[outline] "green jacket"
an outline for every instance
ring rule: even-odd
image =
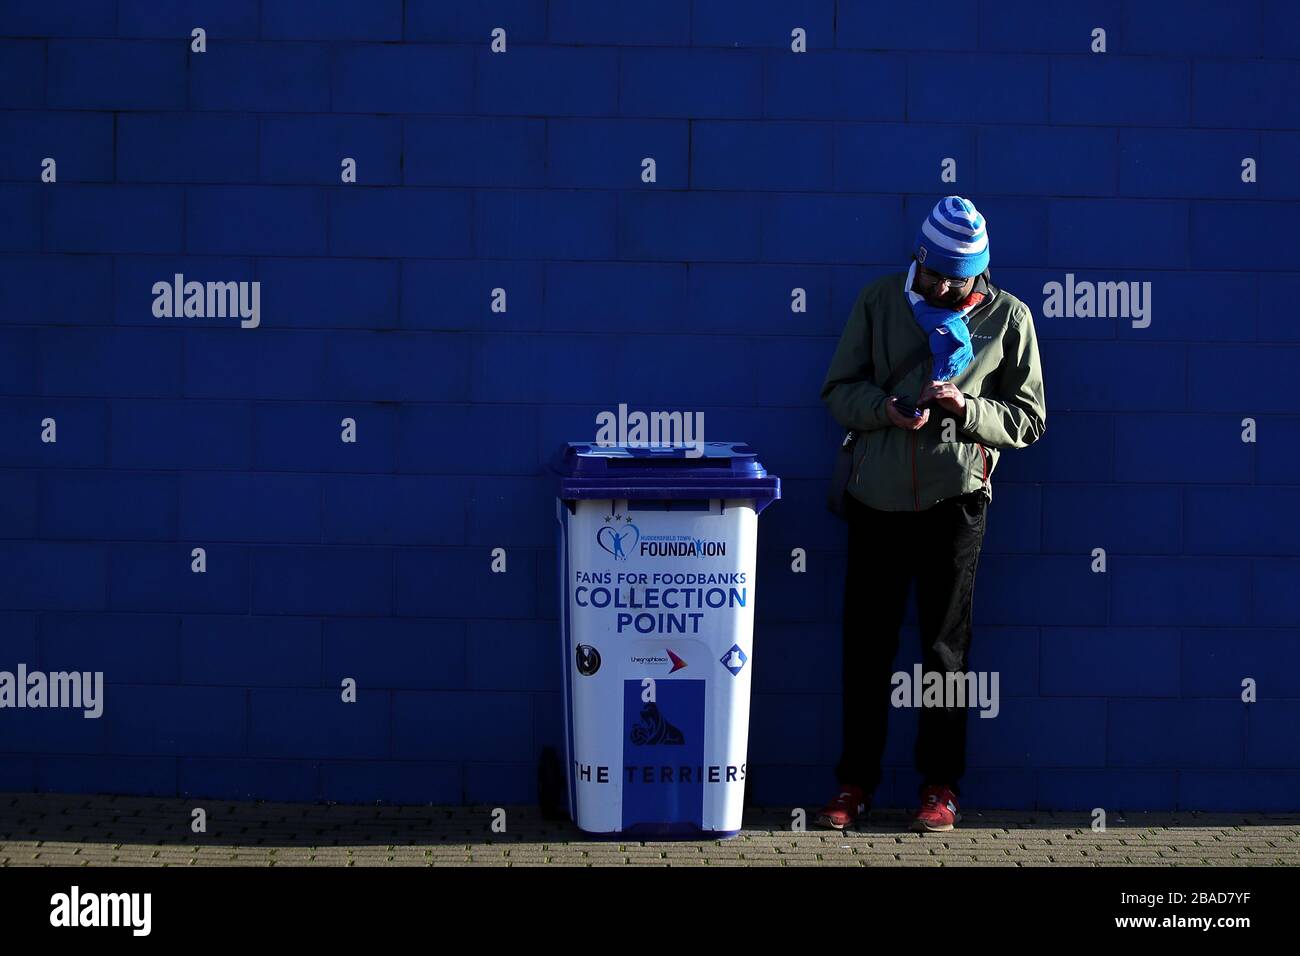
[[[923,510],[948,497],[979,490],[992,500],[991,477],[1003,448],[1024,448],[1041,437],[1046,429],[1046,406],[1037,340],[1029,306],[987,280],[990,296],[965,318],[972,333],[973,363],[952,380],[966,398],[964,423],[940,406],[932,406],[928,423],[915,432],[891,424],[883,407],[888,396],[877,386],[916,346],[929,341],[914,317],[904,287],[907,271],[881,277],[864,287],[854,304],[821,389],[821,396],[840,425],[858,431],[849,492],[868,506],[886,511]],[[933,357],[928,355],[896,386],[894,393],[915,403],[932,373]],[[952,423],[945,442],[945,421]]]

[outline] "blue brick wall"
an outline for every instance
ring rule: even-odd
[[[763,517],[749,780],[755,800],[808,806],[825,797],[840,742],[839,625],[845,531],[822,505],[837,429],[816,395],[847,312],[864,283],[906,267],[909,241],[935,200],[954,191],[972,199],[988,219],[994,278],[1030,306],[1041,342],[1050,428],[1035,447],[1002,455],[976,595],[972,667],[1000,673],[1001,716],[971,721],[967,801],[1002,807],[1295,809],[1300,792],[1300,684],[1289,664],[1300,650],[1300,408],[1289,369],[1300,356],[1293,232],[1300,202],[1300,10],[1288,0],[931,2],[924,13],[884,0],[674,0],[649,7],[592,0],[176,0],[0,0],[0,668],[103,670],[105,715],[0,709],[0,790],[85,791],[303,800],[508,803],[533,800],[536,756],[562,736],[551,487],[542,467],[559,441],[592,436],[595,413],[618,405],[703,411],[711,437],[750,439],[785,490]],[[260,281],[262,321],[154,316],[151,286],[178,273],[193,281]],[[1045,315],[1046,283],[1151,282],[1151,322]],[[880,804],[912,801],[915,714],[894,712]],[[920,659],[910,611],[898,667]],[[490,572],[491,549],[506,548],[508,572]],[[790,571],[792,548],[808,552],[808,573]],[[357,182],[340,181],[342,158],[357,160]],[[1258,681],[1258,702],[1241,701],[1243,678]],[[357,680],[357,703],[339,701],[344,679]],[[807,312],[790,311],[793,288],[807,290]],[[207,52],[190,51],[193,28],[206,29]],[[507,290],[507,312],[490,309],[492,289]],[[805,31],[807,53],[791,52],[791,29]],[[41,182],[44,158],[57,160],[57,182]],[[44,419],[57,421],[57,443],[40,441]],[[1242,182],[1243,158],[1257,161],[1257,182]],[[656,158],[656,182],[640,179],[645,156]],[[338,440],[349,417],[359,441]]]

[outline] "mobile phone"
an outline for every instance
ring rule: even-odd
[[[918,418],[922,416],[923,412],[921,408],[912,405],[895,395],[892,399],[895,409],[905,417],[911,417]]]

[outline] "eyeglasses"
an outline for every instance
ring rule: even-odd
[[[927,286],[936,286],[946,282],[950,289],[962,288],[972,277],[954,277],[944,276],[923,267],[918,267],[917,276]]]

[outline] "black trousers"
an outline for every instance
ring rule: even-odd
[[[942,500],[927,510],[890,512],[870,508],[849,496],[848,561],[843,604],[843,750],[835,771],[841,784],[858,784],[869,797],[879,783],[893,688],[891,682],[910,583],[915,579],[923,672],[966,672],[972,633],[972,603],[974,580],[985,529],[988,499],[978,491]],[[914,759],[923,784],[943,784],[960,796],[960,780],[965,770],[967,707],[921,707]]]

